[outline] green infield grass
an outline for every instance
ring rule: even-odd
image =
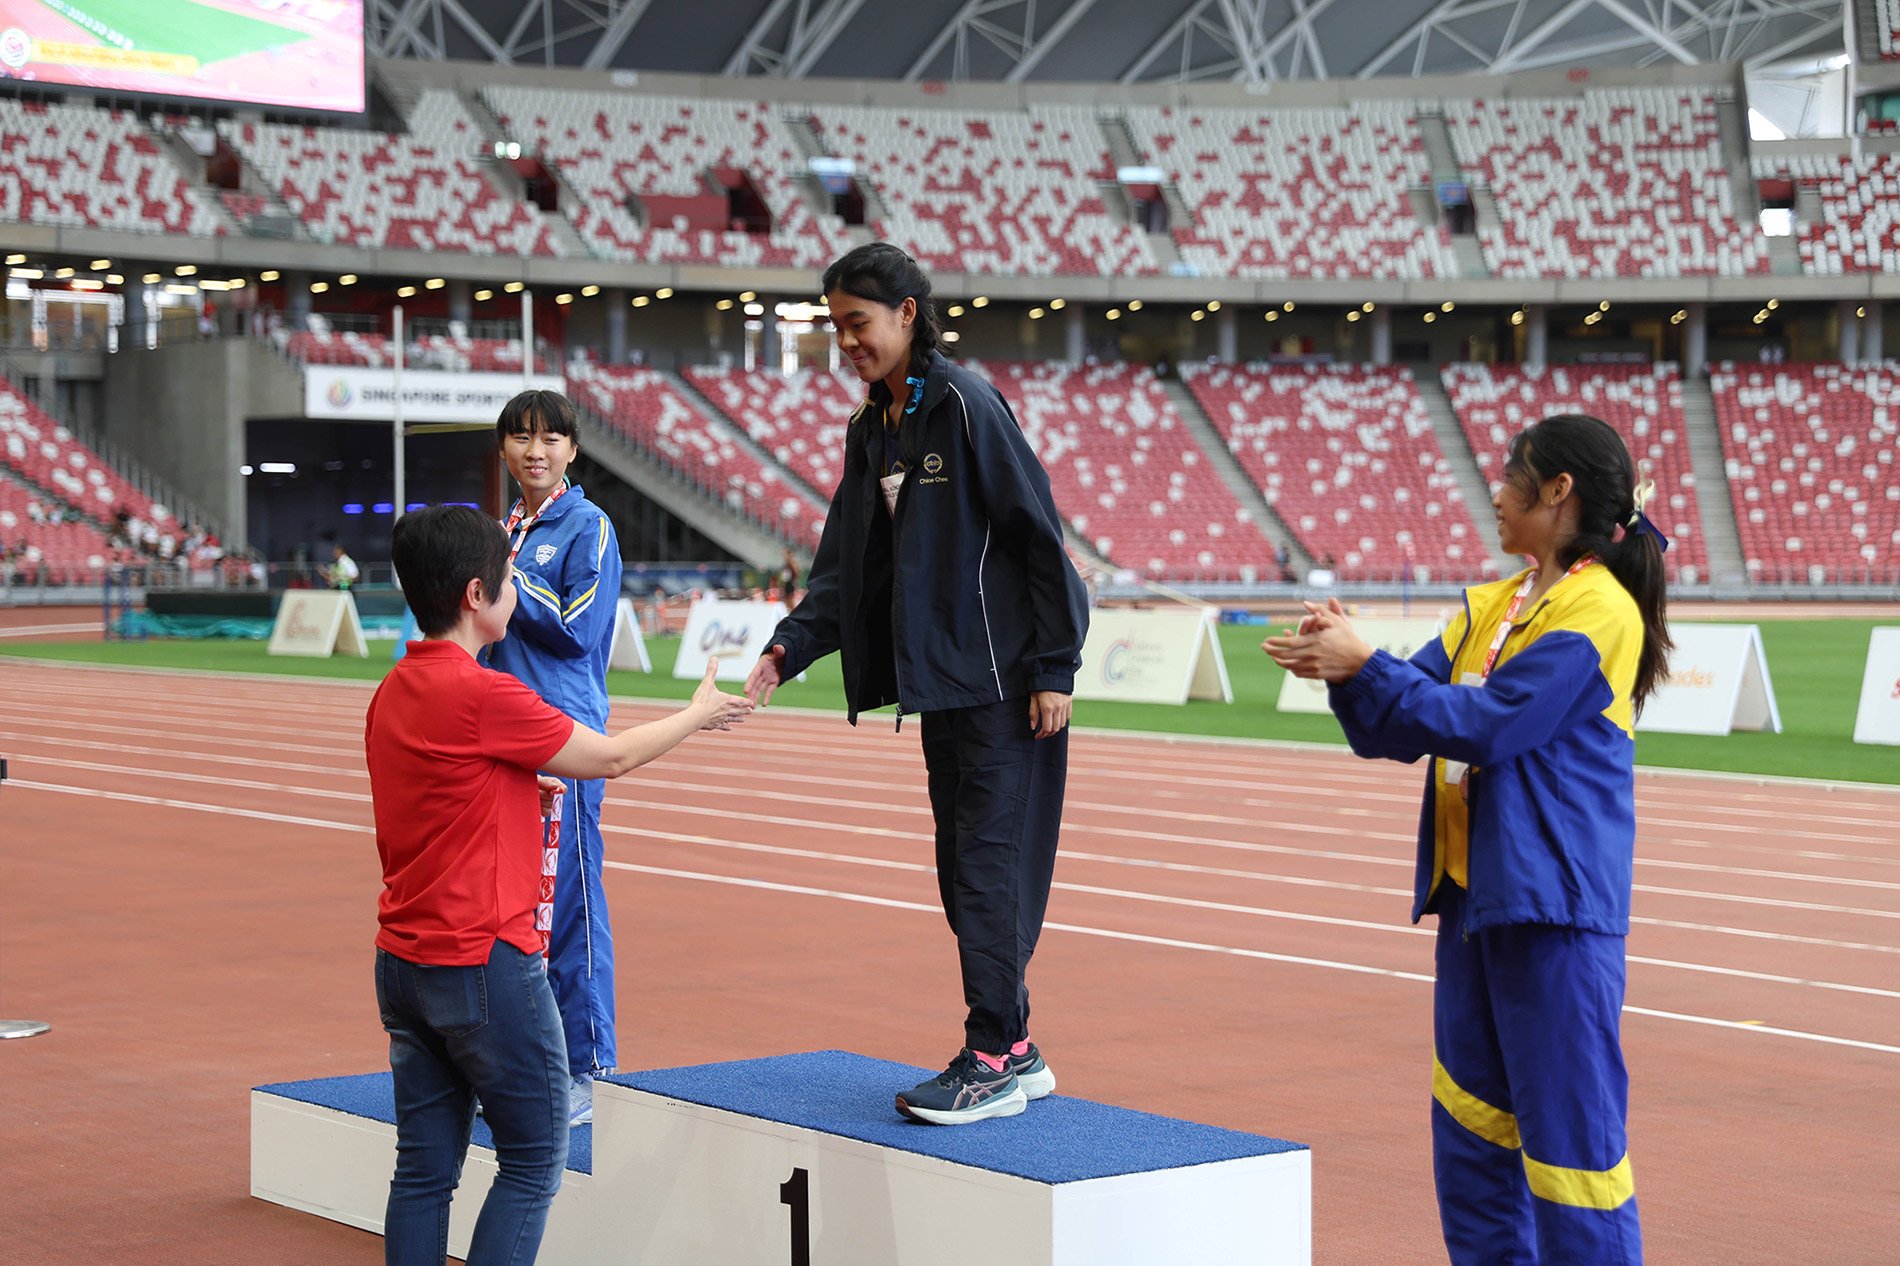
[[[292,28],[186,0],[160,5],[151,0],[63,0],[44,7],[88,30],[87,17],[129,39],[136,51],[195,56],[202,65],[301,40],[305,36]]]
[[[1872,619],[1765,621],[1760,626],[1784,729],[1783,734],[1739,733],[1723,738],[1645,733],[1638,736],[1637,757],[1640,764],[1699,770],[1900,784],[1900,748],[1854,744],[1851,738]],[[1267,627],[1223,625],[1219,632],[1235,696],[1233,705],[1195,701],[1181,707],[1085,701],[1074,710],[1076,725],[1183,735],[1344,743],[1339,727],[1329,715],[1281,714],[1272,709],[1284,674],[1257,649]],[[315,660],[268,656],[263,642],[150,640],[142,642],[30,643],[7,646],[7,655],[90,663],[228,672],[273,673],[337,679],[378,680],[391,664],[392,643],[372,642],[370,658]],[[614,696],[685,700],[695,684],[670,677],[678,640],[666,637],[650,643],[655,674],[610,673],[609,687]],[[843,709],[839,662],[832,656],[811,669],[805,681],[786,684],[775,701],[806,708]],[[889,711],[862,718],[862,724],[889,725]]]

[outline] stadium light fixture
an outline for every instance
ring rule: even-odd
[[[1356,322],[1361,319],[1362,313],[1359,309],[1347,311],[1346,318],[1347,322]]]
[[[1141,310],[1143,306],[1143,301],[1139,299],[1135,299],[1128,302],[1126,306],[1128,312],[1136,312]]]
[[[1769,299],[1764,306],[1770,312],[1778,310],[1780,305],[1778,299]]]
[[[1866,314],[1866,309],[1864,305],[1863,306],[1857,306],[1856,313],[1857,318],[1865,318]]]
[[[986,307],[990,302],[987,296],[978,295],[971,300],[971,307],[979,309]]]
[[[748,290],[737,295],[740,303],[748,303],[753,302],[756,298],[756,292]]]
[[[642,295],[632,297],[631,306],[636,309],[648,306],[651,301],[648,296]]]
[[[327,293],[330,287],[327,282],[318,281],[311,284],[309,288],[311,294],[320,294]]]
[[[197,266],[189,264],[180,264],[174,270],[176,276],[183,277],[195,276],[198,271]]]
[[[432,291],[442,289],[445,285],[445,279],[437,277],[427,279],[424,284],[425,288]]]
[[[1190,321],[1199,322],[1204,320],[1206,315],[1205,311],[1201,309],[1195,309],[1190,314]]]
[[[1276,309],[1268,309],[1264,315],[1264,319],[1268,322],[1275,322],[1280,318],[1281,314],[1280,310]]]
[[[1105,319],[1109,321],[1115,321],[1120,319],[1121,315],[1121,310],[1116,308],[1109,308],[1104,315]]]
[[[109,259],[102,258],[91,261],[91,269],[95,271],[108,271],[112,266],[112,261]]]
[[[417,288],[412,285],[406,285],[398,288],[397,293],[398,297],[406,299],[414,297],[417,292]]]
[[[725,299],[721,298],[715,305],[717,311],[728,311],[734,307],[734,301],[730,299]]]
[[[743,310],[745,315],[751,317],[760,317],[764,315],[765,309],[763,304],[756,302],[744,304]]]
[[[575,296],[569,292],[564,292],[555,295],[555,304],[564,306],[569,305],[573,302]]]
[[[1599,303],[1598,308],[1598,312],[1606,312],[1610,309],[1611,305],[1610,301],[1604,300]]]
[[[122,274],[112,273],[107,276],[106,280],[107,284],[114,286],[121,286],[125,283],[125,279]]]
[[[1510,318],[1510,323],[1514,326],[1519,326],[1523,325],[1526,318],[1526,313],[1521,309],[1512,312]]]
[[[582,287],[581,292],[582,297],[593,297],[599,294],[600,288],[597,284],[589,284]]]
[[[256,468],[259,473],[268,474],[277,474],[294,475],[297,471],[296,463],[284,462],[263,462],[258,464]]]
[[[1588,313],[1584,318],[1582,323],[1587,326],[1594,326],[1602,319],[1602,315],[1600,311]]]
[[[229,290],[240,290],[246,287],[248,283],[246,279],[242,277],[236,277],[228,280],[226,284]]]
[[[1437,320],[1439,313],[1433,310],[1427,310],[1423,315],[1423,322],[1429,324],[1433,323]]]
[[[193,296],[198,293],[198,289],[194,284],[174,282],[166,285],[164,289],[166,293],[181,296]]]
[[[43,279],[45,275],[44,270],[36,268],[21,268],[13,268],[10,275],[15,278],[27,280],[38,280]]]
[[[1670,316],[1669,320],[1672,325],[1680,324],[1686,319],[1687,315],[1686,309],[1679,309]]]
[[[1369,314],[1375,310],[1375,303],[1368,301],[1361,305],[1360,312]]]
[[[104,290],[105,282],[96,279],[82,278],[75,278],[69,283],[69,287],[74,290],[86,292],[94,292]]]
[[[1040,320],[1045,314],[1045,309],[1041,307],[1032,307],[1028,313],[1029,320]]]
[[[1753,323],[1757,325],[1763,324],[1767,318],[1768,314],[1764,311],[1758,311],[1752,318]]]
[[[19,253],[11,253],[6,256],[6,265],[13,266],[26,263],[26,255]]]
[[[336,283],[341,286],[348,286],[356,284],[359,279],[356,274],[346,274],[339,276]]]
[[[658,300],[663,300],[670,299],[674,293],[673,287],[659,287],[654,294],[654,298]]]
[[[1282,311],[1290,313],[1295,310],[1295,303],[1291,300],[1287,300],[1282,305]]]
[[[75,276],[76,272],[74,268],[68,266],[57,269],[55,273],[56,278],[62,280],[70,279]]]
[[[504,285],[504,291],[509,294],[515,294],[519,293],[525,289],[525,283],[518,281],[512,281]]]
[[[965,312],[964,306],[958,304],[952,304],[946,310],[946,315],[951,318],[957,318],[963,316]]]
[[[1050,300],[1047,306],[1052,311],[1058,311],[1062,309],[1066,306],[1066,300],[1061,298],[1057,298]]]
[[[1448,314],[1454,311],[1456,306],[1453,301],[1447,300],[1440,305],[1440,312]]]
[[[263,282],[273,282],[279,280],[280,274],[278,270],[271,269],[262,271],[259,276],[259,280]]]
[[[491,289],[485,288],[474,292],[473,299],[477,302],[485,302],[491,300],[495,292]]]
[[[942,341],[953,344],[960,341],[960,334],[955,330],[943,332]]]
[[[211,292],[223,292],[230,289],[229,283],[223,280],[207,278],[200,280],[198,284],[201,290]]]
[[[144,274],[141,279],[144,285],[155,285],[160,283],[163,279],[161,274],[153,272]]]
[[[1205,306],[1205,310],[1209,312],[1218,312],[1221,308],[1221,301],[1217,300],[1209,300]]]

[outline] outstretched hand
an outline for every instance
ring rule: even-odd
[[[720,689],[716,682],[719,660],[711,656],[704,676],[695,692],[690,706],[698,713],[701,730],[727,730],[742,722],[754,708],[753,702],[744,697],[727,694]]]
[[[768,704],[773,694],[781,683],[781,670],[785,654],[785,646],[773,645],[762,655],[749,674],[744,687],[744,693],[754,706],[763,707]]]
[[[1264,640],[1261,648],[1280,666],[1297,677],[1340,684],[1355,676],[1375,651],[1358,636],[1338,599],[1334,596],[1324,607],[1310,602],[1303,603],[1307,613],[1295,628]]]

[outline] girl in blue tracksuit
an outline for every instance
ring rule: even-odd
[[[1519,576],[1472,588],[1444,634],[1406,661],[1372,650],[1355,635],[1337,602],[1310,611],[1297,633],[1268,639],[1265,649],[1288,671],[1329,682],[1332,707],[1358,755],[1430,763],[1420,822],[1414,915],[1438,914],[1432,1115],[1435,1173],[1445,1242],[1455,1266],[1496,1263],[1607,1266],[1641,1262],[1641,1238],[1626,1136],[1628,1083],[1619,1038],[1635,837],[1633,725],[1642,704],[1664,677],[1668,650],[1662,556],[1668,542],[1646,518],[1628,450],[1612,428],[1592,417],[1547,417],[1515,438],[1494,503],[1503,548],[1536,560]]]
[[[958,946],[966,1007],[963,1048],[942,1075],[897,1095],[898,1110],[918,1120],[950,1125],[1016,1113],[1054,1088],[1055,1078],[1029,1038],[1026,976],[1050,892],[1066,776],[1067,724],[1087,621],[1085,589],[1069,560],[1047,476],[995,387],[942,357],[929,280],[910,257],[889,243],[870,243],[840,258],[822,279],[837,343],[869,389],[848,430],[843,475],[833,498],[802,602],[777,628],[745,688],[755,703],[766,703],[780,681],[839,650],[850,716],[896,702],[899,714],[921,713],[940,897]]]
[[[507,637],[491,647],[487,663],[520,679],[549,704],[596,731],[604,732],[608,714],[606,675],[623,569],[614,530],[605,513],[565,478],[579,447],[574,405],[557,392],[530,389],[506,404],[497,423],[497,445],[522,494],[505,519],[511,544],[517,601]],[[599,822],[605,782],[568,780],[561,802],[561,824],[551,921],[548,972],[564,1028],[571,1072],[571,1120],[577,1125],[591,1120],[592,1075],[617,1066],[613,941],[602,880],[603,844]]]

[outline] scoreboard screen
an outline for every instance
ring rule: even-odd
[[[72,87],[105,95],[135,94],[249,104],[294,111],[363,112],[366,104],[364,0],[0,0],[0,81]]]

